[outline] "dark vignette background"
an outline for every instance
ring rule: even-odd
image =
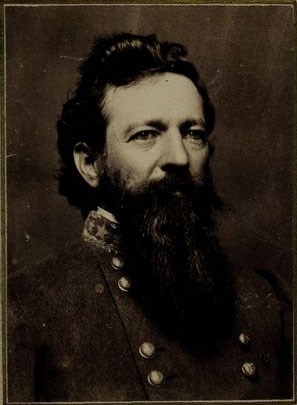
[[[182,42],[187,45],[191,58],[198,66],[202,77],[206,83],[217,110],[217,125],[211,139],[217,148],[212,163],[216,187],[230,208],[223,218],[220,232],[223,244],[235,266],[242,269],[268,268],[278,272],[291,284],[292,266],[292,149],[294,53],[293,48],[293,8],[289,6],[106,6],[26,7],[6,7],[6,39],[7,76],[6,80],[7,126],[8,236],[8,272],[43,257],[81,234],[82,222],[79,212],[68,206],[66,199],[58,195],[55,174],[57,163],[55,123],[63,102],[74,88],[77,78],[77,66],[88,51],[95,35],[126,31],[144,34],[157,33],[160,39]]]

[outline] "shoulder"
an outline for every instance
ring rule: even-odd
[[[8,291],[8,306],[9,310],[17,311],[23,317],[30,318],[46,311],[48,312],[60,307],[61,310],[76,300],[81,296],[90,293],[90,289],[103,280],[101,268],[104,264],[107,253],[101,249],[94,249],[84,241],[80,240],[67,245],[61,249],[42,259],[30,265],[20,269],[8,277],[7,285]]]
[[[241,271],[236,275],[235,282],[235,286],[237,301],[237,308],[239,316],[247,319],[248,324],[253,325],[253,328],[263,328],[265,324],[270,325],[275,327],[275,332],[279,330],[281,334],[284,327],[288,328],[292,327],[289,316],[292,311],[291,297],[287,287],[281,276],[269,270],[259,269],[251,271]],[[286,315],[286,320],[283,316]]]
[[[291,298],[288,287],[280,275],[266,269],[258,269],[250,271],[240,271],[235,278],[235,286],[237,301],[237,306],[240,313],[248,313],[250,318],[255,318],[255,322],[258,319],[263,321],[265,316],[267,321],[276,322],[278,319],[277,315],[281,316],[284,310],[289,313],[292,309],[292,305]]]
[[[101,249],[94,250],[92,246],[82,240],[77,240],[77,241],[67,244],[60,249],[41,259],[29,265],[15,271],[15,272],[8,276],[8,282],[9,286],[23,282],[28,286],[32,284],[36,285],[39,284],[41,285],[46,283],[49,287],[51,283],[56,284],[60,283],[64,281],[82,277],[82,276],[87,277],[90,269],[94,267],[98,267],[98,262],[102,261],[106,253]]]
[[[243,297],[258,290],[259,299],[263,294],[265,295],[268,291],[272,292],[280,299],[286,301],[291,301],[289,289],[281,275],[269,269],[258,268],[253,270],[241,269],[236,273],[236,287],[237,287],[241,297]]]

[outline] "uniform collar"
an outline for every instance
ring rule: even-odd
[[[96,246],[100,247],[109,252],[117,252],[119,248],[120,242],[119,224],[115,218],[114,215],[100,207],[98,207],[96,211],[94,210],[89,213],[84,225],[82,236],[84,240]]]

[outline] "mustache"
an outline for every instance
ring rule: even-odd
[[[191,175],[188,170],[179,169],[175,171],[169,174],[165,174],[161,179],[149,180],[145,186],[138,187],[133,193],[136,197],[143,195],[149,196],[151,194],[157,194],[160,196],[165,196],[169,193],[179,195],[191,195],[194,189],[201,189],[205,186],[201,179],[194,181]]]
[[[136,203],[136,207],[141,206],[143,207],[147,205],[152,206],[156,204],[161,205],[166,204],[170,198],[177,199],[183,199],[187,198],[191,200],[197,195],[206,194],[206,188],[204,183],[194,181],[189,173],[184,172],[182,173],[178,173],[166,175],[161,179],[151,180],[145,184],[132,190],[127,189],[124,187],[121,188],[121,194],[120,198],[123,206]]]

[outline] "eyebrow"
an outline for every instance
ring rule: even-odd
[[[206,126],[205,121],[201,118],[197,119],[199,120],[191,119],[187,120],[181,124],[181,129],[186,129],[190,127],[195,126],[197,125],[202,127],[203,130],[205,130]]]
[[[150,121],[139,122],[139,123],[137,122],[130,124],[125,131],[125,134],[127,134],[131,131],[138,127],[146,126],[150,126],[156,128],[160,130],[164,130],[166,129],[166,125],[160,120],[148,120]]]
[[[129,125],[125,131],[125,134],[129,134],[130,132],[131,131],[138,127],[144,126],[148,126],[153,127],[161,131],[166,130],[167,126],[160,120],[148,120],[150,121],[140,122],[136,122]],[[197,119],[199,120],[193,119],[188,119],[183,122],[180,126],[181,129],[184,129],[197,125],[201,126],[203,130],[204,130],[206,126],[205,121],[201,118]]]

